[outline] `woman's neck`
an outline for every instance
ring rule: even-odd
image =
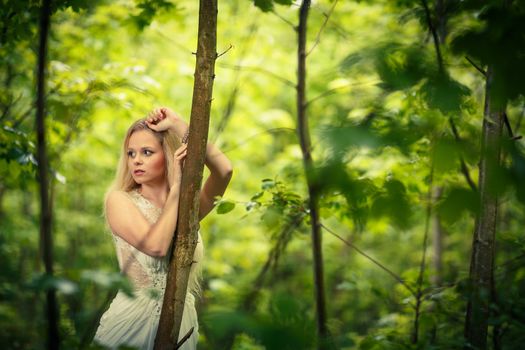
[[[163,207],[168,195],[168,191],[167,187],[165,183],[160,183],[158,184],[141,184],[138,190],[140,194],[151,202],[159,207]]]

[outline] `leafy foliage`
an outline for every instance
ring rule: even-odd
[[[328,17],[333,1],[318,1],[311,6],[308,35],[307,88],[309,124],[312,137],[314,168],[309,170],[320,193],[321,223],[339,236],[323,231],[326,290],[330,332],[338,349],[457,349],[465,347],[462,330],[466,301],[473,296],[466,281],[472,232],[480,201],[478,193],[468,185],[467,175],[476,184],[485,80],[479,70],[494,69],[495,97],[505,106],[512,135],[504,131],[502,160],[493,188],[501,195],[495,268],[495,298],[491,306],[491,340],[506,349],[519,349],[523,343],[524,240],[525,164],[523,145],[524,61],[524,5],[516,0],[506,7],[500,1],[448,1],[441,12],[429,1],[431,19],[446,26],[438,31],[443,67],[439,62],[421,0],[379,1],[338,2]],[[102,216],[104,193],[114,174],[124,130],[156,105],[171,105],[184,116],[190,115],[198,5],[193,1],[141,0],[120,2],[71,0],[54,2],[50,52],[47,122],[55,215],[55,279],[45,279],[39,256],[33,87],[39,2],[4,1],[0,10],[0,261],[0,345],[4,348],[43,348],[44,320],[44,291],[51,286],[58,287],[64,347],[79,348],[109,296],[117,287],[131,292],[127,281],[118,273],[112,243]],[[295,100],[296,34],[290,24],[297,22],[297,7],[288,0],[225,1],[219,8],[219,47],[234,47],[218,59],[210,136],[233,161],[236,175],[226,195],[217,200],[217,211],[201,223],[207,252],[201,306],[201,349],[240,349],[311,348],[315,345],[313,290],[305,176],[295,133]],[[422,289],[418,344],[411,342],[417,297],[406,288]],[[427,258],[421,282],[419,278],[426,220],[432,223],[427,240]],[[372,261],[371,257],[391,271],[405,286]]]

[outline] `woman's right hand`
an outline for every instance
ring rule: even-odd
[[[171,176],[169,182],[170,189],[180,190],[180,186],[182,178],[182,171],[187,153],[187,146],[188,145],[184,144],[176,150],[173,157],[174,157],[173,166],[173,171]]]
[[[170,129],[176,133],[178,137],[182,138],[188,128],[186,123],[177,113],[170,109],[166,107],[162,107],[155,109],[149,113],[146,119],[146,125],[153,130],[158,132]]]

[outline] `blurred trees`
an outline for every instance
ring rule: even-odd
[[[525,165],[523,142],[525,6],[520,1],[370,0],[366,1],[322,1],[312,4],[308,21],[306,101],[315,167],[310,174],[318,184],[324,255],[328,329],[338,349],[450,349],[485,345],[464,335],[466,307],[481,305],[487,326],[487,348],[519,349],[524,340],[524,240]],[[51,284],[57,288],[64,348],[76,348],[99,309],[107,292],[127,284],[118,274],[112,246],[101,215],[103,193],[112,178],[124,129],[154,106],[169,105],[189,117],[198,10],[192,1],[97,1],[53,1],[48,94],[50,172],[56,217],[54,226],[56,279],[43,279],[38,242],[35,139],[33,128],[38,3],[7,1],[1,9],[0,100],[0,257],[3,268],[0,277],[0,343],[7,348],[40,348],[45,327],[42,293]],[[201,348],[267,349],[312,348],[315,340],[311,245],[308,235],[307,192],[295,130],[295,101],[298,6],[290,1],[259,0],[219,2],[218,52],[229,50],[218,58],[211,121],[212,138],[225,150],[237,169],[231,186],[214,214],[201,223],[208,254],[201,307]],[[493,263],[482,259],[489,276],[482,281],[470,274],[472,243],[493,252]],[[483,124],[494,125],[493,114],[501,121],[502,131],[494,133],[494,143],[500,150],[500,162],[484,140]],[[493,200],[494,233],[476,227],[486,213],[487,196]],[[489,100],[495,113],[485,113],[485,99]],[[488,232],[491,243],[472,232]],[[429,265],[430,257],[442,263]]]

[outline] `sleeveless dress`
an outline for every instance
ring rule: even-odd
[[[127,296],[123,291],[119,291],[102,317],[93,341],[103,346],[114,349],[120,346],[126,346],[144,350],[153,349],[162,306],[168,266],[168,257],[152,257],[140,251],[115,234],[112,233],[121,272],[129,278],[133,287],[134,297]],[[192,263],[188,284],[188,290],[185,301],[181,326],[179,333],[179,341],[194,327],[192,334],[184,343],[180,349],[185,350],[195,350],[198,338],[198,323],[195,305],[195,297],[199,292],[198,274],[202,265],[203,249],[202,239],[199,232],[198,240],[193,259],[196,263]],[[127,193],[132,201],[138,208],[150,224],[154,224],[158,219],[162,211],[146,199],[136,190]]]

